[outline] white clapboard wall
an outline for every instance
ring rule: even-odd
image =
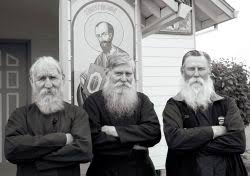
[[[162,127],[162,112],[168,99],[173,96],[179,91],[180,87],[180,68],[182,57],[186,52],[195,48],[195,39],[194,35],[177,35],[155,34],[143,39],[142,42],[142,71],[143,75],[142,79],[143,91],[150,99],[154,104],[155,109]],[[155,146],[150,149],[150,155],[157,170],[158,169],[164,169],[167,152],[167,147],[165,139],[163,132],[162,133],[162,138],[160,142]]]

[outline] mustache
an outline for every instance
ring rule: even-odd
[[[53,95],[53,96],[56,95],[57,91],[55,88],[47,89],[48,88],[43,88],[40,92],[39,94],[40,96]]]
[[[201,78],[192,78],[188,81],[188,85],[192,85],[193,84],[198,83],[202,85],[204,85],[204,80]]]
[[[108,80],[104,86],[103,90],[103,94],[105,101],[106,99],[106,103],[105,105],[107,109],[114,117],[122,117],[131,116],[136,108],[138,103],[138,99],[136,90],[134,89],[133,82],[131,83],[127,82],[123,83],[124,82],[119,82],[115,84],[108,79]],[[130,88],[127,87],[132,87]]]
[[[110,46],[111,44],[111,42],[107,41],[104,41],[100,42],[100,45],[103,46]]]
[[[208,79],[196,78],[192,78],[188,80],[189,81],[183,79],[183,86],[181,92],[182,96],[183,96],[186,103],[196,111],[198,107],[202,107],[205,109],[207,108],[209,103],[211,103],[211,96],[214,91],[213,82],[210,77]]]
[[[124,87],[131,88],[132,86],[133,85],[127,82],[123,83],[119,82],[115,84],[114,87]]]

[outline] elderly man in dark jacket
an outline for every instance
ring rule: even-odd
[[[185,54],[183,58],[181,70],[183,81],[183,86],[180,92],[174,97],[169,99],[163,112],[164,131],[166,140],[168,145],[168,152],[166,164],[167,176],[247,176],[245,167],[240,156],[245,150],[245,140],[244,125],[238,108],[235,102],[232,98],[220,96],[214,92],[213,83],[210,77],[211,70],[210,66],[211,62],[209,55],[204,52],[194,50]]]
[[[89,96],[85,102],[84,106],[89,115],[93,146],[93,150],[94,156],[90,166],[87,172],[87,176],[151,176],[155,175],[154,167],[148,155],[148,147],[151,147],[158,143],[161,137],[160,126],[157,116],[154,110],[153,104],[145,94],[137,92],[135,89],[135,84],[134,71],[135,67],[134,60],[125,55],[118,58],[116,57],[110,57],[107,67],[107,80],[102,91],[99,91]]]
[[[11,114],[5,129],[5,156],[10,162],[17,165],[17,176],[80,176],[80,171],[79,162],[89,162],[92,157],[92,152],[91,135],[89,125],[88,116],[85,110],[76,106],[67,103],[63,101],[62,90],[64,75],[57,61],[51,57],[41,57],[32,66],[30,70],[30,80],[32,87],[32,96],[34,103],[17,109]]]

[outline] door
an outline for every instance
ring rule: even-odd
[[[29,82],[28,69],[30,64],[28,51],[29,51],[29,41],[4,40],[0,40],[0,130],[0,173],[6,176],[15,175],[15,166],[9,163],[4,157],[3,145],[4,143],[4,128],[11,113],[15,108],[26,105],[30,102],[29,89],[30,91]]]

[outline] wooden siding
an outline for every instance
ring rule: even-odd
[[[179,91],[180,87],[180,78],[181,80],[180,68],[182,57],[186,52],[195,48],[195,39],[193,35],[189,36],[175,35],[162,35],[156,34],[143,39],[142,44],[142,69],[143,75],[142,79],[143,83],[143,92],[148,95],[150,99],[154,104],[155,109],[160,121],[161,125],[163,120],[162,117],[162,112],[168,99],[173,96]],[[164,169],[167,152],[167,147],[164,135],[162,132],[162,138],[159,144],[152,148],[150,148],[150,155],[157,170],[158,169]]]

